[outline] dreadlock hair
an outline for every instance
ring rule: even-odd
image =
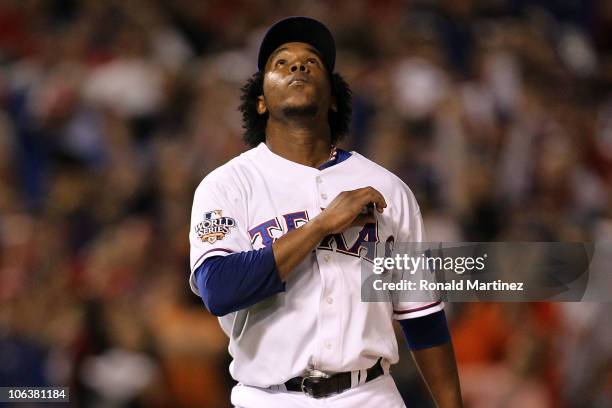
[[[257,72],[247,80],[246,84],[241,89],[241,103],[238,108],[242,115],[242,127],[244,128],[243,139],[245,143],[251,147],[255,147],[260,143],[265,141],[265,132],[268,116],[268,112],[262,115],[257,112],[256,104],[259,96],[263,95],[263,80],[264,76],[262,72]],[[351,91],[348,85],[345,81],[338,73],[333,73],[330,78],[332,96],[336,99],[337,111],[328,111],[328,118],[331,134],[331,143],[335,144],[345,136],[348,131],[352,112],[351,101]]]

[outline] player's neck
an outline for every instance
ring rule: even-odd
[[[266,143],[269,149],[274,153],[288,160],[304,165],[316,168],[327,161],[329,159],[331,148],[331,140],[329,127],[327,123],[322,126],[309,126],[301,124],[292,124],[280,123],[273,120],[269,120],[266,129]]]

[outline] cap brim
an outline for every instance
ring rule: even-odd
[[[329,72],[332,73],[334,69],[336,52],[334,39],[328,28],[322,23],[317,20],[307,17],[290,17],[279,21],[270,28],[264,37],[259,50],[258,61],[258,67],[259,71],[263,72],[269,57],[277,48],[286,43],[293,42],[303,42],[312,45],[320,54],[324,64]]]

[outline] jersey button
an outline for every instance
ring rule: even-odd
[[[324,257],[324,261],[327,262],[329,262],[330,258],[330,255],[325,255]]]
[[[322,195],[321,193],[321,197],[323,200],[327,200],[328,197],[327,194],[323,193]]]
[[[319,176],[316,177],[316,182],[319,184],[321,184],[323,180],[321,180],[323,179]]]
[[[329,305],[333,304],[333,299],[330,295],[326,300],[328,304],[331,304]]]
[[[329,350],[330,349],[332,348],[332,345],[330,341],[326,341],[325,344],[325,348]]]

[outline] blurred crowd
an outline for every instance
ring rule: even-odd
[[[228,372],[227,340],[214,319],[188,287],[188,230],[193,191],[204,175],[246,149],[241,140],[240,88],[255,71],[258,43],[269,24],[287,15],[309,15],[323,20],[337,37],[338,68],[353,90],[352,130],[341,146],[361,153],[395,172],[411,187],[420,203],[430,241],[612,241],[612,2],[603,0],[415,0],[411,1],[137,0],[3,0],[0,4],[0,385],[68,385],[75,407],[227,407],[232,382]],[[612,407],[612,332],[610,303],[448,304],[466,407]],[[432,406],[400,336],[401,362],[393,368],[396,382],[410,407]]]

